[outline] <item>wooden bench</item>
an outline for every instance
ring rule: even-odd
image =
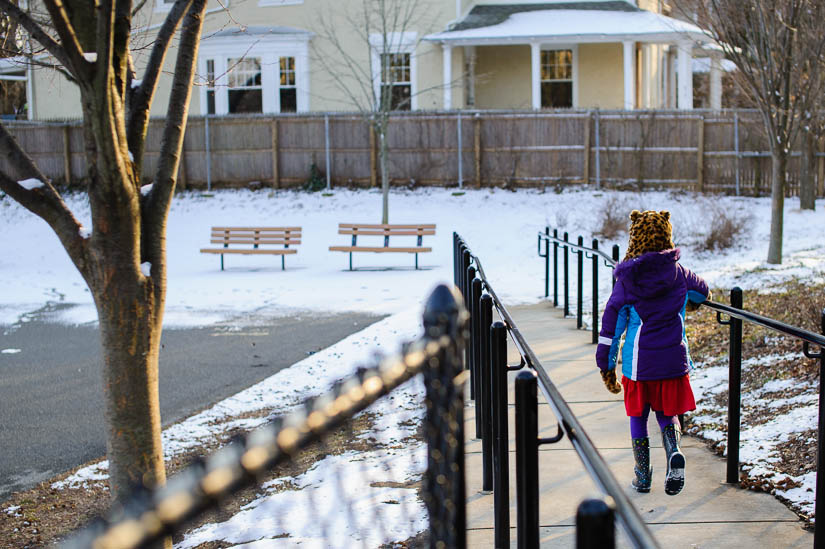
[[[219,248],[201,248],[200,253],[221,254],[221,270],[224,271],[224,254],[259,254],[280,255],[282,260],[282,270],[285,269],[284,255],[297,253],[296,249],[289,246],[301,244],[301,227],[211,227],[210,243],[223,245]],[[278,248],[269,246],[284,246]]]
[[[432,248],[422,246],[422,237],[426,235],[435,235],[435,224],[363,224],[341,223],[339,227],[338,234],[352,235],[351,246],[330,246],[329,251],[349,252],[349,269],[352,270],[352,252],[393,253],[410,253],[415,254],[415,268],[418,269],[418,253],[432,252]],[[417,236],[416,245],[401,247],[389,245],[390,236]],[[383,246],[370,246],[358,245],[357,240],[358,236],[383,236]]]

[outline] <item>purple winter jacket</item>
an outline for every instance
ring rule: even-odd
[[[680,255],[679,248],[651,253],[619,263],[615,269],[616,284],[604,311],[596,357],[597,364],[601,370],[615,369],[622,335],[627,332],[622,350],[622,374],[633,380],[659,380],[684,376],[692,366],[685,331],[685,309],[688,300],[699,304],[707,298],[709,290],[704,280],[678,263]]]

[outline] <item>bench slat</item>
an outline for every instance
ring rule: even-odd
[[[402,236],[407,235],[411,236],[426,235],[435,235],[435,230],[428,229],[416,230],[402,229],[398,230],[364,229],[349,229],[343,228],[338,230],[338,234],[342,234],[364,236]]]
[[[420,253],[431,252],[433,248],[425,247],[375,247],[353,246],[330,246],[329,251],[356,252],[366,252],[383,253],[390,252],[413,253]]]
[[[282,239],[268,238],[254,239],[247,237],[230,237],[228,238],[214,238],[210,240],[210,244],[249,244],[270,245],[301,244],[301,239]]]
[[[372,224],[350,223],[339,223],[339,229],[348,228],[380,229],[435,229],[437,225],[433,224]]]
[[[257,254],[284,255],[294,254],[297,253],[297,249],[287,249],[283,248],[279,249],[248,249],[226,248],[204,248],[199,250],[201,253],[224,254]]]
[[[218,231],[243,232],[265,232],[269,231],[292,232],[300,232],[302,227],[211,227],[212,232]]]

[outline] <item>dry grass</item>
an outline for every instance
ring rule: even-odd
[[[730,212],[720,207],[713,207],[711,210],[711,217],[710,228],[704,239],[700,242],[699,249],[707,251],[715,251],[729,249],[745,234],[745,230],[752,219],[748,216],[739,215]]]

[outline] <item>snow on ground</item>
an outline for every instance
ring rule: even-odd
[[[547,226],[585,237],[586,244],[599,228],[606,203],[627,215],[631,209],[671,210],[675,241],[682,249],[682,263],[706,278],[713,287],[739,286],[751,291],[795,277],[822,281],[825,264],[821,235],[825,233],[825,214],[799,211],[797,199],[786,200],[783,266],[765,264],[770,221],[770,200],[659,192],[623,193],[571,188],[563,192],[429,189],[392,192],[389,219],[394,223],[437,223],[437,235],[423,240],[434,252],[420,255],[421,270],[413,270],[413,258],[402,254],[355,254],[355,272],[347,272],[347,254],[328,252],[329,245],[348,243],[349,237],[337,234],[338,222],[376,222],[380,217],[380,192],[336,190],[329,196],[290,191],[217,191],[211,196],[186,192],[174,199],[168,223],[168,291],[165,321],[166,329],[223,322],[240,326],[301,311],[329,312],[358,311],[393,315],[163,432],[167,459],[231,427],[254,428],[261,420],[232,420],[246,412],[273,407],[285,413],[304,398],[322,392],[377,350],[394,353],[401,342],[419,336],[421,303],[435,284],[452,280],[452,231],[460,233],[480,260],[499,297],[508,305],[536,302],[544,296],[544,261],[537,256],[537,233]],[[94,323],[96,316],[89,291],[46,224],[6,198],[0,199],[0,227],[5,237],[0,243],[0,272],[6,289],[0,297],[0,324],[13,326],[35,317],[68,323]],[[275,481],[265,497],[247,506],[227,522],[208,525],[190,534],[180,546],[189,547],[207,540],[222,540],[250,547],[271,546],[287,524],[291,539],[314,543],[325,528],[358,537],[361,526],[331,517],[328,525],[302,524],[286,518],[270,530],[262,515],[295,492],[279,490]],[[223,273],[216,256],[198,253],[207,245],[210,225],[297,225],[303,228],[302,243],[281,272],[279,257],[226,255]],[[758,461],[767,441],[809,428],[815,403],[796,402],[793,415],[742,433],[742,457],[758,474],[770,475],[770,463]],[[293,481],[311,502],[326,501],[323,472],[357,467],[371,477],[384,478],[388,461],[380,449],[352,459],[345,455],[327,458]],[[421,387],[411,382],[394,399],[378,403],[375,436],[382,440],[402,440],[404,420],[420,418]],[[707,235],[714,212],[720,211],[747,221],[748,234],[727,252],[699,252],[697,244]],[[410,490],[376,488],[358,502],[379,513],[387,498],[416,509]],[[404,460],[391,460],[394,479],[418,479],[424,466],[423,448],[413,447]],[[693,380],[698,397],[722,390],[727,373],[714,365],[699,369]],[[106,479],[105,461],[65,479],[60,486],[75,486]],[[85,227],[91,227],[88,207],[82,194],[65,198]],[[814,477],[797,479],[801,486],[781,495],[803,502]],[[401,530],[392,533],[398,541],[415,533],[424,525],[403,522]],[[586,259],[583,292],[586,311],[591,298],[590,269]],[[601,266],[600,304],[609,297],[610,281]],[[711,427],[716,412],[707,409],[707,438],[725,436]],[[571,259],[571,311],[575,314],[575,255]],[[601,250],[609,250],[614,242],[601,242]],[[616,242],[625,250],[626,234]],[[5,349],[2,353],[23,352],[27,349]],[[383,541],[363,538],[367,545]]]

